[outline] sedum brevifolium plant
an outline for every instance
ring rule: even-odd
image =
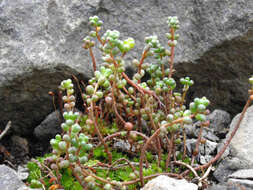
[[[63,80],[58,89],[64,94],[62,98],[64,105],[63,117],[64,121],[61,126],[63,132],[50,141],[53,150],[52,155],[42,161],[39,165],[44,174],[36,180],[30,180],[31,186],[36,187],[42,186],[52,188],[67,188],[62,178],[66,175],[74,179],[69,183],[72,189],[103,189],[107,190],[120,189],[135,189],[143,185],[148,180],[161,174],[182,179],[190,169],[199,180],[199,186],[203,181],[194,170],[196,163],[195,159],[199,152],[198,147],[202,142],[201,133],[203,128],[209,126],[206,116],[210,111],[206,109],[210,103],[206,97],[196,98],[187,106],[185,100],[188,90],[195,83],[188,76],[180,79],[182,90],[177,89],[177,83],[173,77],[174,71],[174,53],[178,38],[179,21],[177,17],[168,17],[169,33],[165,34],[168,39],[168,47],[164,47],[159,41],[157,36],[153,35],[145,38],[145,45],[140,58],[132,59],[132,65],[136,68],[136,72],[131,79],[125,73],[125,55],[135,47],[135,42],[133,38],[121,39],[119,30],[107,30],[102,36],[100,33],[103,23],[97,16],[89,17],[90,24],[94,29],[83,40],[83,48],[90,53],[94,74],[82,91],[79,84],[84,106],[84,114],[75,109],[76,99],[72,79]],[[186,136],[184,125],[194,121],[200,121],[200,128],[199,137],[194,151],[191,158],[186,155]],[[118,153],[112,148],[114,142],[121,139],[130,144],[130,149],[123,155]],[[100,49],[103,62],[98,70],[96,60],[92,50],[96,44]],[[146,62],[151,57],[155,59],[150,63]],[[202,167],[203,171],[211,164]],[[253,78],[250,78],[250,83],[253,84]],[[143,76],[147,76],[148,80],[144,80]],[[180,150],[179,156],[175,153]],[[124,176],[124,172],[129,172]]]

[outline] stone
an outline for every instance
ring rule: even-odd
[[[149,181],[141,190],[197,190],[198,188],[198,186],[196,184],[190,183],[183,179],[184,180],[179,180],[162,175],[161,175]]]
[[[134,152],[136,148],[133,146],[131,147],[130,143],[127,141],[125,141],[120,139],[118,140],[113,144],[113,148],[114,148],[121,151],[125,152],[132,151]]]
[[[242,169],[244,170],[239,170],[235,172],[230,175],[229,176],[228,182],[239,184],[248,189],[253,189],[253,169]]]
[[[17,171],[17,175],[19,179],[23,181],[27,179],[29,175],[29,171],[27,167],[22,167],[24,166],[19,165]]]
[[[234,178],[230,179],[229,177],[228,182],[229,182],[237,184],[239,184],[245,188],[247,188],[247,190],[253,189],[253,180],[243,179],[232,179]]]
[[[239,170],[235,172],[230,175],[229,174],[229,178],[245,179],[248,179],[253,180],[253,169],[242,169],[244,170]]]
[[[13,125],[12,129],[15,134],[26,136],[31,136],[35,127],[40,124],[47,115],[53,111],[52,98],[48,94],[49,90],[55,92],[61,81],[75,75],[81,80],[87,81],[92,75],[92,64],[87,52],[82,49],[82,39],[89,33],[88,17],[98,14],[105,23],[104,29],[118,29],[124,39],[129,36],[135,38],[136,46],[133,52],[129,54],[128,59],[139,58],[144,46],[144,36],[157,34],[164,44],[166,39],[164,34],[169,31],[166,21],[168,16],[174,15],[178,16],[181,23],[179,32],[180,36],[180,44],[176,47],[175,66],[177,77],[188,75],[194,80],[195,84],[190,90],[191,97],[198,97],[207,96],[212,102],[211,107],[226,108],[232,113],[238,112],[247,96],[248,82],[248,77],[253,69],[252,61],[252,49],[253,1],[246,0],[212,1],[179,0],[159,1],[133,0],[129,1],[91,0],[86,1],[82,0],[69,1],[57,0],[38,0],[34,1],[22,0],[1,0],[0,5],[0,105],[4,105],[0,111],[0,122],[1,130],[10,119]],[[97,50],[93,54],[98,55]],[[98,60],[98,66],[102,63]]]
[[[201,155],[198,157],[199,164],[200,163],[202,165],[206,164],[210,161],[212,161],[210,160],[214,157],[213,156],[209,155],[203,155],[205,156]]]
[[[29,144],[27,139],[16,135],[12,135],[10,139],[11,143],[10,142],[11,149],[10,151],[11,155],[15,157],[15,163],[20,164],[18,163],[23,163],[29,160],[29,152],[30,154],[29,148]]]
[[[50,114],[45,118],[40,125],[36,127],[34,131],[34,135],[40,140],[47,142],[52,138],[55,137],[56,134],[60,134],[62,132],[61,125],[62,121],[62,117],[59,111],[56,111]]]
[[[215,109],[212,113],[207,116],[207,118],[210,122],[210,124],[209,128],[213,131],[215,135],[222,136],[224,138],[225,138],[225,134],[229,131],[229,125],[231,121],[230,114],[227,112],[223,110]]]
[[[248,162],[248,165],[253,165],[253,159],[252,161],[253,155],[253,149],[251,148],[253,143],[253,127],[252,129],[253,123],[253,106],[250,106],[247,110],[238,130],[232,140],[230,144],[231,153],[233,157],[237,157]],[[229,134],[228,133],[227,138],[229,138],[231,133],[238,121],[240,116],[240,114],[238,114],[231,122]]]
[[[226,157],[228,158],[223,159],[218,165],[213,174],[213,175],[218,182],[226,182],[228,180],[229,176],[230,175],[236,171],[242,169],[251,168],[253,167],[249,165],[248,162],[247,162],[236,157],[231,157],[233,158]]]
[[[206,141],[204,145],[204,150],[203,155],[209,155],[214,154],[217,146],[217,143],[207,140]]]
[[[21,188],[26,188],[25,184],[19,179],[16,172],[12,169],[4,165],[0,165],[0,189],[3,190],[17,190]]]
[[[225,183],[221,184],[217,184],[209,186],[206,190],[242,190],[242,189],[238,184],[228,183]]]

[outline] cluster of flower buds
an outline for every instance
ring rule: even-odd
[[[179,22],[178,17],[174,16],[169,16],[168,19],[167,24],[168,22],[169,27],[174,29],[175,30],[179,29]]]
[[[205,97],[200,98],[202,99],[198,98],[196,98],[195,97],[194,102],[190,103],[189,108],[190,106],[190,111],[194,114],[196,114],[195,118],[200,121],[202,121],[200,122],[206,121],[206,115],[205,117],[206,108],[210,103],[210,101]]]
[[[89,36],[86,36],[83,40],[84,44],[83,47],[84,49],[88,49],[94,46],[95,44],[96,43],[92,40],[91,39]]]
[[[104,45],[101,49],[107,54],[113,53],[111,54],[115,55],[120,51],[121,53],[125,53],[129,51],[134,48],[135,44],[135,43],[134,39],[130,37],[123,41],[119,39],[120,35],[120,32],[116,30],[107,30],[102,37],[102,40],[105,44]],[[104,42],[108,42],[106,43]]]
[[[72,111],[75,106],[75,100],[76,100],[74,95],[72,94],[74,94],[74,90],[73,88],[74,86],[71,80],[72,79],[69,79],[62,81],[59,87],[60,90],[65,91],[66,89],[67,95],[63,96],[62,98],[64,102],[64,108],[69,111],[70,111],[71,109]]]
[[[159,41],[156,35],[152,35],[154,36],[150,36],[145,38],[145,43],[148,45],[143,49],[145,50],[149,49],[152,51],[149,51],[147,55],[151,55],[155,54],[155,58],[159,60],[163,57],[168,56],[166,55],[170,56],[170,52],[165,49],[166,48],[162,46]]]
[[[100,17],[96,16],[92,16],[94,17],[89,17],[89,24],[92,26],[97,27],[101,27],[103,23],[103,21],[98,18]]]

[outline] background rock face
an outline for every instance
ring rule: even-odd
[[[164,33],[169,31],[166,22],[168,16],[177,15],[181,23],[180,33],[181,37],[176,52],[176,62],[177,76],[183,76],[188,75],[196,81],[190,97],[206,95],[212,102],[213,107],[222,108],[233,113],[239,112],[242,104],[246,98],[248,85],[247,81],[253,69],[253,48],[252,44],[253,34],[253,1],[245,0],[215,0],[211,1],[181,0],[174,1],[170,0],[87,0],[76,0],[72,1],[62,0],[0,0],[0,116],[0,126],[4,127],[8,120],[12,120],[15,133],[22,135],[28,135],[33,132],[33,128],[41,122],[52,110],[53,106],[47,92],[56,89],[61,80],[68,78],[73,74],[84,80],[92,76],[92,69],[87,52],[82,49],[82,38],[87,35],[89,30],[88,17],[97,14],[105,23],[105,29],[118,29],[124,37],[130,36],[136,38],[136,49],[128,56],[139,58],[143,47],[144,36],[157,34],[162,42],[166,43]]]

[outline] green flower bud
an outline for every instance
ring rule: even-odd
[[[69,129],[69,125],[65,124],[67,123],[63,123],[62,122],[61,127],[63,130],[63,131],[67,132]]]
[[[197,110],[200,112],[204,112],[206,110],[206,106],[202,104],[200,104],[199,106],[198,104]]]
[[[81,164],[85,164],[88,160],[89,159],[85,156],[83,156],[79,158],[79,160]]]
[[[192,124],[192,120],[191,117],[187,116],[186,115],[183,119],[183,122],[186,124]]]
[[[94,89],[92,85],[88,85],[86,88],[86,91],[88,95],[90,95],[94,93]]]
[[[77,124],[72,125],[72,133],[77,133],[81,131],[81,129],[80,125],[76,123]]]
[[[94,182],[95,180],[96,179],[91,176],[87,176],[84,180],[88,183],[90,182]]]
[[[108,184],[108,183],[104,185],[104,190],[111,190],[112,188],[111,184]]]
[[[75,153],[77,150],[77,148],[75,147],[70,147],[69,146],[68,151],[70,154],[75,154]]]
[[[198,120],[202,122],[205,121],[206,121],[206,116],[203,114],[198,114],[194,117]]]
[[[77,156],[73,155],[74,154],[69,154],[69,161],[72,162],[72,163],[77,161]]]
[[[60,141],[58,144],[59,149],[64,151],[65,150],[66,150],[67,145],[65,141]]]
[[[70,164],[68,160],[63,160],[59,163],[59,167],[62,168],[68,168]]]

